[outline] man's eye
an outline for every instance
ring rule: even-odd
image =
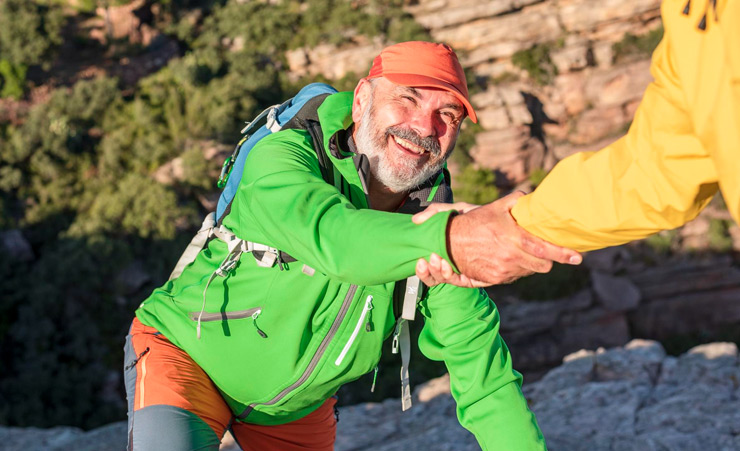
[[[450,112],[443,112],[442,115],[445,121],[449,123],[454,123],[459,121],[456,115]]]
[[[412,104],[416,104],[416,99],[410,96],[402,96],[402,99],[412,103]]]

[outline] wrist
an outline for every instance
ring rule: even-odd
[[[456,236],[454,229],[458,229],[457,224],[458,226],[461,219],[461,214],[456,210],[452,210],[448,218],[446,229],[446,249],[448,258],[448,262],[452,265],[454,271],[458,273],[460,272],[457,264],[453,250],[455,247],[453,243],[453,237]]]

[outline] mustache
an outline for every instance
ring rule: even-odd
[[[426,137],[422,137],[417,133],[409,129],[403,128],[399,126],[393,126],[386,129],[385,136],[386,134],[386,139],[391,135],[408,141],[423,148],[435,157],[439,156],[441,153],[441,147],[439,143],[435,138],[430,136]]]

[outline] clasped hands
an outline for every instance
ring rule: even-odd
[[[454,209],[460,213],[451,218],[447,231],[448,254],[460,273],[455,272],[451,264],[436,254],[432,254],[427,262],[424,258],[417,260],[416,275],[428,286],[446,283],[464,287],[478,287],[509,283],[521,277],[535,273],[545,273],[550,271],[554,262],[569,264],[581,264],[582,258],[578,252],[552,244],[533,235],[517,225],[510,211],[524,193],[516,192],[490,203],[480,206],[461,202],[450,204],[435,203],[412,217],[414,223],[420,224],[439,212]]]

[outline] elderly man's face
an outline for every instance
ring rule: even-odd
[[[370,83],[364,79],[357,87],[353,109],[353,117],[356,123],[355,141],[359,152],[368,156],[373,176],[393,192],[403,192],[418,186],[439,170],[454,147],[465,111],[461,102],[452,94],[445,90],[428,88],[414,88],[397,85],[384,78],[379,78]]]

